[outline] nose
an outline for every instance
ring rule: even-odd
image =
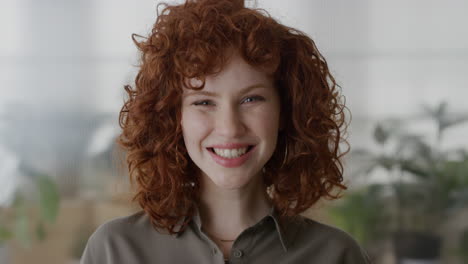
[[[246,128],[243,116],[235,107],[226,107],[223,109],[218,111],[217,115],[216,124],[216,131],[218,135],[228,139],[231,138],[236,138],[242,136],[246,132]]]

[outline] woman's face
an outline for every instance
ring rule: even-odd
[[[189,156],[201,171],[202,181],[210,181],[220,188],[231,189],[241,188],[255,178],[261,176],[261,170],[272,155],[276,147],[280,118],[280,103],[279,96],[273,84],[273,80],[265,73],[247,64],[239,55],[235,54],[219,74],[206,77],[204,89],[197,91],[188,89],[184,90],[182,106],[182,118],[181,122],[184,140]]]

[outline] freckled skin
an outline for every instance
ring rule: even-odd
[[[250,183],[262,183],[258,180],[252,181],[261,177],[261,169],[271,157],[276,147],[280,118],[280,103],[279,96],[273,84],[273,79],[264,72],[249,65],[238,55],[234,54],[220,73],[206,77],[206,84],[202,91],[216,93],[215,97],[185,89],[182,107],[182,118],[181,122],[184,140],[189,156],[201,171],[202,181],[210,181],[222,189],[236,189],[241,188]],[[257,145],[249,159],[239,167],[231,168],[226,168],[216,163],[210,155],[206,148],[216,144],[224,143],[245,143]],[[245,88],[253,85],[257,86],[245,92]]]

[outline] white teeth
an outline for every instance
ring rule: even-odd
[[[213,148],[214,152],[218,155],[227,158],[236,158],[246,153],[247,149],[247,147],[243,148],[235,149],[221,149]]]

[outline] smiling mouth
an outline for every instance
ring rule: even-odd
[[[241,157],[245,155],[251,151],[253,149],[254,145],[249,145],[247,148],[246,152],[241,155],[233,157],[228,157],[222,156],[215,152],[214,149],[215,148],[207,148],[209,151],[218,156],[224,158],[232,159]]]

